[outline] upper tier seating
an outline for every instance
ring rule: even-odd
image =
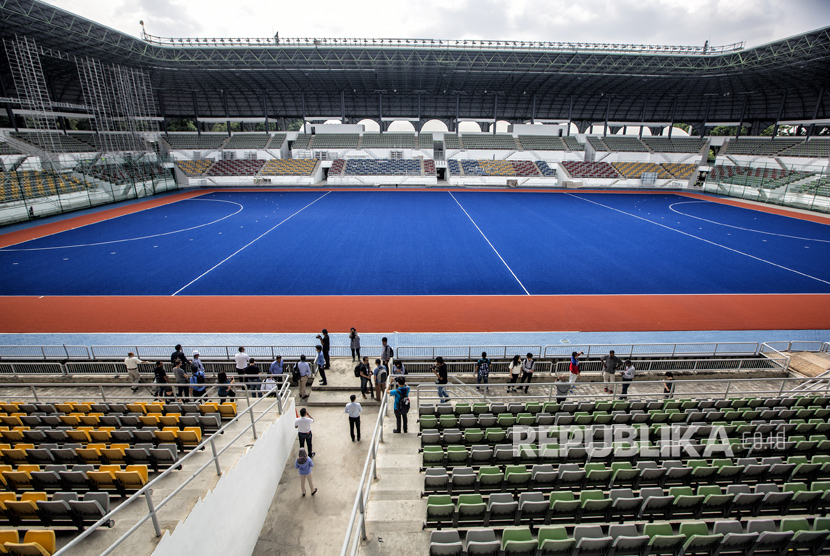
[[[409,159],[405,160],[375,159],[347,159],[345,163],[343,175],[350,176],[371,176],[375,175],[400,176],[422,176],[420,160],[415,160]]]
[[[567,149],[566,145],[561,137],[541,135],[519,135],[518,139],[524,150],[529,150],[533,151],[537,150],[546,151],[563,151]]]
[[[235,133],[225,144],[223,148],[226,149],[265,149],[268,143],[271,139],[270,135],[266,133]]]
[[[566,136],[562,138],[562,139],[570,151],[584,151],[584,145],[579,142],[576,137],[570,136]]]
[[[605,144],[600,137],[590,136],[586,137],[587,141],[594,149],[594,150],[599,152],[604,151],[608,151],[610,150]]]
[[[95,152],[96,150],[94,146],[58,132],[13,132],[11,135],[15,138],[33,145],[44,150],[51,152]]]
[[[657,173],[659,179],[670,179],[673,177],[668,171],[658,164],[645,162],[616,162],[611,164],[623,177],[637,179],[641,179],[643,173]]]
[[[653,152],[672,153],[698,153],[706,144],[706,139],[688,137],[672,138],[672,139],[660,137],[647,137],[642,140]]]
[[[758,155],[773,156],[788,148],[803,142],[803,139],[797,138],[773,138],[743,137],[742,138],[730,139],[726,144],[721,154],[752,155]]]
[[[274,133],[266,147],[269,149],[273,149],[277,150],[281,148],[282,145],[285,141],[287,134],[285,133]]]
[[[358,148],[360,136],[356,134],[324,133],[319,133],[312,136],[312,140],[309,148],[314,149],[329,149]]]
[[[515,140],[510,134],[497,134],[479,133],[477,134],[464,134],[461,139],[465,149],[494,150],[518,150]]]
[[[434,147],[434,141],[432,133],[426,132],[428,133],[420,133],[417,137],[417,148],[422,149],[427,149],[432,150]]]
[[[40,171],[18,171],[14,172],[0,172],[0,202],[9,202],[29,198],[41,197],[78,191],[85,189],[85,183],[71,174],[57,174]]]
[[[149,151],[152,149],[141,135],[129,133],[91,133],[69,132],[68,135],[78,140],[94,146],[97,151],[107,151],[111,150],[122,151]]]
[[[361,139],[361,148],[365,149],[374,148],[393,148],[398,149],[402,148],[413,149],[416,147],[416,135],[409,133],[364,133]]]
[[[564,161],[562,164],[572,177],[593,178],[619,178],[619,175],[611,164],[603,162],[590,162]]]
[[[688,179],[694,175],[697,170],[698,166],[695,164],[665,163],[661,166],[676,178],[681,179]]]
[[[219,149],[229,137],[225,134],[168,134],[162,136],[163,140],[167,142],[171,150],[208,150]]]
[[[456,149],[460,149],[464,148],[460,138],[457,134],[451,133],[445,133],[444,138],[445,150]]]
[[[265,176],[308,176],[312,175],[317,166],[318,162],[316,159],[270,159],[265,164],[260,171],[260,175]]]
[[[176,162],[177,165],[182,172],[191,177],[201,176],[206,172],[213,162],[210,160],[206,160],[181,160]]]
[[[265,160],[249,159],[241,159],[239,160],[221,160],[216,162],[207,170],[206,175],[213,176],[251,176],[256,175],[265,163]]]
[[[797,144],[780,152],[780,156],[788,156],[818,158],[825,158],[830,157],[830,139],[822,138],[814,138],[805,142]]]
[[[299,133],[293,144],[293,148],[298,149],[309,149],[312,140],[314,136],[310,134],[303,133]]]
[[[635,137],[615,136],[610,135],[602,138],[602,140],[608,148],[607,150],[621,152],[648,152],[648,148],[640,140]]]
[[[4,141],[0,141],[0,155],[17,154],[23,154],[18,148]]]

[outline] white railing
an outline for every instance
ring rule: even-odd
[[[388,411],[389,397],[388,390],[393,378],[391,374],[387,379],[386,390],[382,398],[378,413],[378,418],[373,433],[354,503],[350,516],[345,537],[340,552],[341,556],[356,556],[360,541],[367,539],[366,526],[366,510],[373,481],[378,479],[377,470],[377,455],[380,444],[384,442],[383,437],[383,424]]]
[[[257,405],[265,403],[268,398],[260,398],[226,424],[217,432],[205,439],[182,458],[131,496],[56,552],[53,556],[68,556],[85,539],[102,526],[107,526],[118,514],[141,498],[145,499],[148,511],[119,538],[101,553],[102,556],[110,554],[145,523],[151,520],[154,530],[155,536],[160,537],[163,533],[158,518],[158,512],[169,503],[206,469],[212,466],[220,477],[222,473],[219,457],[223,454],[250,430],[255,441],[257,438],[256,423],[264,417],[276,404],[281,415],[289,394],[288,382],[285,382],[276,395],[276,400],[263,410],[259,417],[254,417],[253,410]],[[153,488],[179,467],[209,446],[211,451],[211,457],[191,474],[169,494],[156,505],[152,497]],[[241,420],[246,412],[250,417],[250,423],[222,448],[217,450],[215,440],[222,434],[229,431],[232,426]],[[88,384],[82,386],[113,386]],[[46,385],[19,385],[38,387]],[[66,388],[72,385],[59,385]],[[245,390],[244,385],[239,386]]]

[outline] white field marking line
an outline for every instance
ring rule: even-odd
[[[124,242],[142,240],[174,234],[192,230],[217,223],[238,213],[244,209],[243,205],[230,201],[214,199],[186,199],[178,202],[191,200],[207,202],[222,202],[236,205],[240,208],[235,212],[211,222],[188,228],[162,233],[140,237],[122,239],[103,242],[72,245],[59,246],[35,248],[16,248],[12,249],[6,248],[0,248],[0,252],[16,252],[39,251],[63,249],[72,248],[107,245]],[[28,241],[34,241],[42,238],[36,238]]]
[[[330,190],[324,194],[286,218],[251,241],[209,269],[172,294],[171,296],[175,296],[188,287],[218,267],[260,239],[290,219],[332,192]]]
[[[518,283],[525,293],[525,294],[530,295],[528,291],[499,253],[476,223],[454,196],[452,192],[448,192],[449,194],[473,224],[504,265]]]
[[[830,243],[830,240],[802,237],[776,233],[753,229],[736,226],[699,217],[684,213],[678,210],[674,209],[675,205],[695,203],[712,203],[709,201],[687,201],[670,204],[669,209],[677,214],[691,218],[722,226],[745,231],[780,237],[808,241]]]
[[[587,199],[578,196],[570,193],[565,194],[587,202],[639,219],[681,234],[727,250],[794,273],[817,281],[826,284],[830,285],[830,281],[825,280],[784,266],[720,244],[671,227],[661,223],[653,221],[637,215]]]
[[[120,214],[108,219],[102,221],[86,223],[78,226],[61,230],[47,234],[12,245],[16,245],[37,239],[45,238],[65,232],[79,229],[88,226],[103,222],[107,222],[116,219],[161,207],[173,205],[179,202],[190,200],[208,200],[206,199],[200,199],[193,197],[194,198],[181,199],[167,204],[144,208],[125,214]],[[77,217],[69,217],[70,220]],[[210,193],[204,193],[201,195],[206,195]]]

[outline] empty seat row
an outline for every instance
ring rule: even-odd
[[[45,486],[45,490],[53,490],[57,485],[63,490],[111,490],[126,496],[127,492],[140,489],[148,480],[148,465],[141,463],[127,465],[123,468],[117,464],[75,466],[70,470],[57,468],[45,469],[41,470],[39,466],[21,465],[16,470],[0,472],[0,477],[9,491],[14,492],[34,491],[36,486]]]
[[[6,518],[5,522],[17,527],[37,526],[54,527],[76,527],[80,530],[98,521],[110,511],[110,493],[89,491],[80,495],[76,492],[54,492],[50,498],[45,492],[26,492],[17,497],[12,493],[0,493],[0,519]]]
[[[636,556],[665,555],[679,556],[694,555],[717,556],[759,554],[781,556],[787,553],[817,555],[823,553],[830,535],[830,520],[821,517],[810,521],[801,517],[779,520],[755,520],[744,523],[734,520],[715,521],[710,524],[705,521],[684,521],[675,526],[669,522],[645,523],[641,528],[633,524],[614,524],[604,527],[597,525],[579,525],[572,528],[556,525],[539,527],[535,540],[530,527],[507,527],[501,530],[501,541],[497,539],[496,530],[485,528],[466,531],[463,544],[459,530],[432,531],[430,537],[430,556],[573,556],[628,555]]]
[[[529,479],[527,472],[506,473],[504,480],[518,496],[505,492],[483,495],[479,493],[459,494],[454,501],[451,495],[429,495],[427,501],[427,526],[487,526],[493,523],[516,525],[523,523],[532,525],[549,524],[553,522],[578,524],[592,521],[604,523],[656,519],[688,519],[806,514],[825,513],[830,504],[830,483],[814,483],[811,487],[802,483],[785,484],[783,491],[775,484],[757,484],[752,492],[729,492],[716,485],[693,487],[671,487],[667,490],[657,487],[646,487],[636,491],[630,488],[617,488],[606,492],[596,489],[578,491],[523,491],[514,487]]]
[[[144,436],[137,439],[143,442],[106,444],[102,443],[74,444],[43,444],[37,447],[30,445],[19,445],[14,448],[3,450],[3,459],[9,466],[62,464],[69,465],[77,463],[97,464],[102,463],[124,463],[127,452],[137,447],[149,445],[155,447],[165,444],[173,445],[182,451],[197,446],[201,441],[201,435],[196,430],[181,430],[174,434],[170,431],[159,430],[154,436]]]
[[[236,404],[232,402],[217,403],[213,402],[198,403],[154,402],[109,403],[82,402],[44,403],[5,402],[0,404],[0,408],[8,415],[19,414],[36,414],[40,415],[67,414],[86,414],[93,413],[109,415],[146,414],[164,414],[168,413],[189,414],[204,414],[217,412],[228,415],[236,413]]]
[[[25,532],[22,543],[20,540],[20,531],[16,530],[0,530],[0,553],[7,553],[13,556],[48,556],[52,554],[56,551],[56,538],[55,531],[51,530],[41,530],[31,529]]]

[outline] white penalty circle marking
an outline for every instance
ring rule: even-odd
[[[214,224],[237,214],[244,209],[243,205],[230,201],[215,199],[185,199],[185,201],[221,202],[236,205],[239,207],[235,212],[213,221],[196,226],[183,229],[140,237],[122,239],[96,243],[92,243],[62,246],[35,248],[30,248],[0,249],[0,252],[15,252],[38,251],[63,249],[93,246],[99,246],[112,244],[131,241],[135,241],[164,236],[192,230]]]
[[[741,227],[707,219],[700,217],[684,213],[674,208],[675,205],[695,203],[709,203],[709,201],[685,201],[671,204],[668,208],[677,214],[696,219],[713,224],[740,230],[750,232],[780,237],[800,240],[826,243],[830,243],[830,240],[803,237],[777,233]]]

